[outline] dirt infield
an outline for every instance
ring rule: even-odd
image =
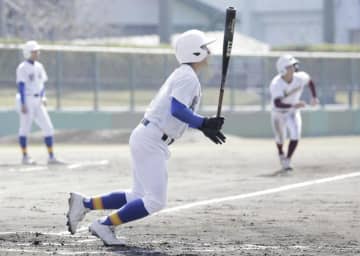
[[[196,134],[191,135],[171,146],[172,156],[169,162],[169,197],[167,211],[136,222],[125,224],[117,229],[117,235],[126,240],[126,247],[104,247],[99,240],[89,235],[86,228],[92,220],[107,212],[90,212],[81,225],[81,231],[75,236],[68,235],[65,227],[68,192],[78,191],[88,195],[95,195],[130,187],[131,181],[129,150],[126,144],[77,145],[59,144],[55,149],[59,157],[68,162],[66,166],[46,167],[46,149],[41,145],[30,145],[29,150],[34,159],[40,162],[36,167],[19,166],[19,149],[14,145],[0,145],[0,255],[212,255],[360,255],[360,137],[308,138],[302,140],[294,157],[294,172],[278,172],[279,166],[273,141],[269,139],[246,139],[231,137],[226,145],[219,146],[213,145],[204,138],[198,139]]]

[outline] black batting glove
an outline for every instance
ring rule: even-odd
[[[219,130],[221,130],[224,123],[224,118],[222,117],[210,117],[208,118],[204,118],[204,120],[202,126],[198,128],[204,133],[204,135],[207,137],[216,144],[221,144],[225,143],[226,138],[224,134]]]
[[[224,123],[224,117],[210,117],[208,118],[204,118],[204,120],[202,126],[200,128],[201,131],[201,128],[208,128],[212,129],[221,130]]]
[[[204,133],[204,135],[207,137],[216,144],[222,144],[226,142],[226,138],[225,136],[220,130],[208,128],[204,128],[200,130]]]

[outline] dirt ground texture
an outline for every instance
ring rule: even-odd
[[[117,236],[125,239],[126,245],[119,247],[104,247],[100,240],[87,233],[87,226],[95,219],[110,212],[96,211],[89,213],[81,224],[80,232],[72,237],[65,227],[69,192],[76,191],[92,196],[131,187],[130,153],[127,144],[95,144],[89,145],[57,144],[55,148],[58,157],[68,162],[66,166],[46,166],[46,148],[40,144],[29,144],[29,154],[40,163],[33,167],[19,165],[20,154],[16,144],[0,144],[0,255],[219,255],[324,255],[360,255],[360,176],[342,179],[261,195],[225,201],[213,202],[198,206],[161,213],[135,222],[124,224],[116,229]],[[303,138],[293,159],[294,172],[277,172],[280,168],[273,139],[249,139],[230,137],[225,145],[216,146],[196,132],[170,146],[172,155],[169,161],[168,209],[200,201],[239,195],[345,174],[360,172],[360,137]]]

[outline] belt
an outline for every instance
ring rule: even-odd
[[[285,110],[273,109],[272,111],[276,112],[277,113],[288,113],[292,111],[288,110]]]
[[[166,134],[164,132],[161,138],[161,140],[165,142],[167,145],[171,145],[175,140],[172,138],[171,138]],[[141,120],[141,123],[145,126],[146,126],[151,122],[147,119],[145,118]]]

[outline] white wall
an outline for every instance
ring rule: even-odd
[[[195,10],[186,5],[182,4],[181,5],[181,1],[173,1],[173,24],[176,25],[190,25],[188,26],[197,25],[205,25],[205,26],[210,23],[209,18],[197,10]]]
[[[335,0],[336,19],[336,23],[335,21],[336,26],[335,39],[336,43],[345,44],[349,43],[351,29],[355,29],[360,30],[360,0]]]
[[[253,0],[250,4],[244,5],[242,16],[242,21],[241,32],[254,37],[259,40],[267,43],[273,46],[297,44],[307,45],[305,44],[322,43],[322,0],[307,0],[299,1],[277,0],[268,1],[266,0]]]
[[[77,22],[82,24],[86,23],[95,24],[120,24],[122,23],[127,25],[144,24],[158,24],[158,0],[105,0],[101,1],[97,0],[76,0],[76,14]]]
[[[322,42],[322,17],[314,13],[290,12],[292,13],[285,13],[280,15],[272,14],[263,14],[254,16],[252,21],[256,21],[257,27],[255,30],[261,31],[262,34],[257,35],[261,41],[267,42],[273,46],[282,45],[288,45],[295,44],[304,45]]]

